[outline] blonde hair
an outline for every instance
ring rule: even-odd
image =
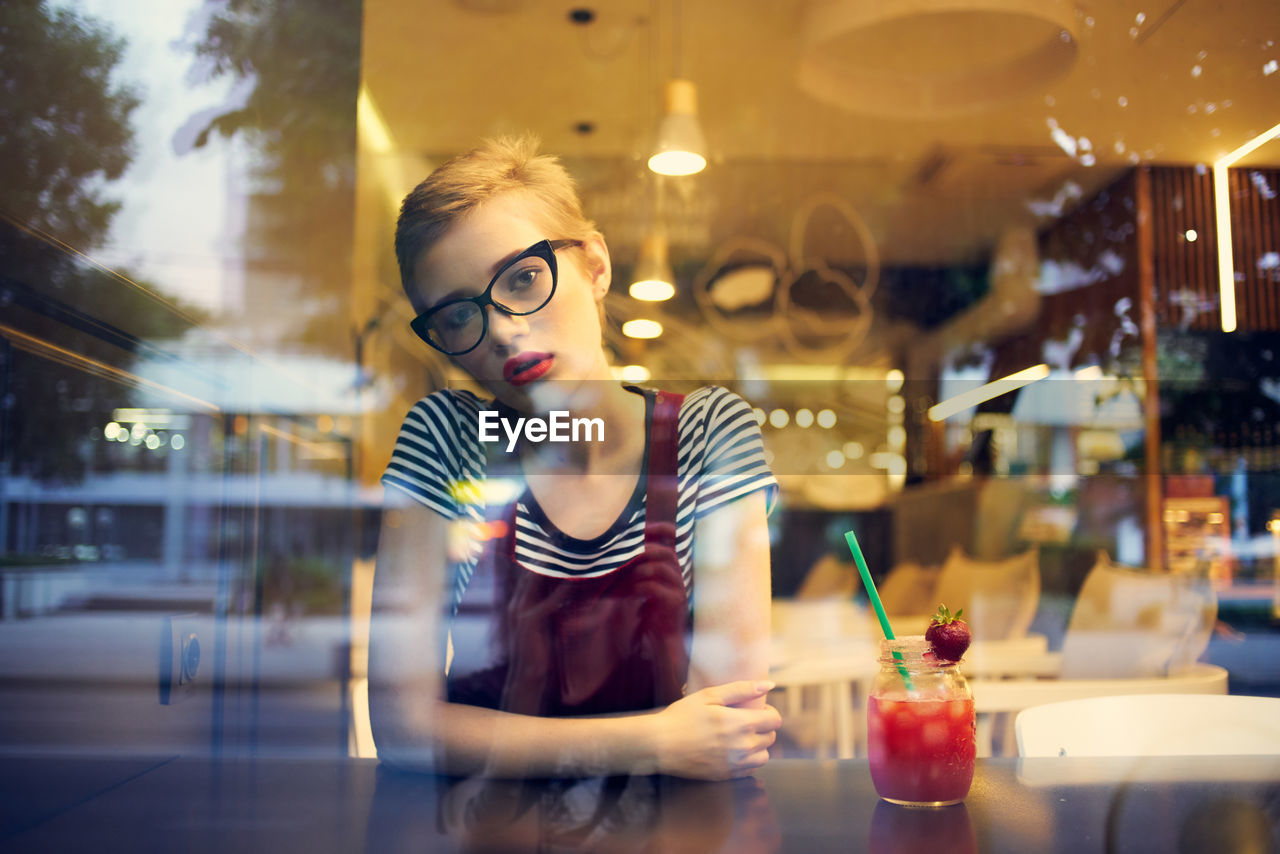
[[[523,193],[530,200],[534,213],[550,231],[547,238],[585,240],[598,235],[593,223],[584,216],[573,179],[555,157],[538,153],[539,140],[531,135],[485,139],[478,147],[449,161],[437,169],[406,196],[402,204],[395,235],[395,248],[403,289],[416,310],[422,310],[414,276],[416,262],[454,223],[490,199],[506,193]]]

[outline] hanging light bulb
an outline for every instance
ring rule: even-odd
[[[665,113],[659,125],[658,136],[654,154],[648,159],[648,167],[655,173],[668,176],[688,176],[702,171],[706,165],[706,145],[697,117],[697,89],[691,80],[674,79],[667,82],[665,89]]]
[[[661,231],[655,231],[647,235],[644,239],[632,282],[629,289],[630,296],[637,300],[657,302],[670,299],[675,295],[674,276],[669,261],[667,237]]]
[[[663,327],[659,322],[648,319],[635,319],[624,322],[621,330],[625,336],[638,339],[650,339],[660,337],[663,332]]]

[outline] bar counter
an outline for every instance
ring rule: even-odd
[[[372,760],[26,757],[0,759],[0,851],[353,852],[357,851],[826,852],[1020,852],[1163,851],[1263,852],[1280,850],[1280,757],[1209,757],[1118,759],[979,759],[972,789],[963,806],[910,810],[878,801],[865,760],[775,760],[755,777],[727,783],[702,783],[659,777],[524,782],[441,778],[396,772]]]

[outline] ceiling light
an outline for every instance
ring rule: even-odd
[[[631,297],[638,300],[656,302],[670,299],[675,295],[674,276],[669,262],[668,245],[665,235],[659,232],[652,232],[644,238],[633,281],[629,290]]]
[[[626,337],[641,339],[652,339],[661,336],[663,332],[663,328],[661,324],[655,321],[647,319],[636,319],[625,322],[622,327],[622,332]]]
[[[620,367],[614,367],[613,372],[615,378],[623,382],[634,383],[641,383],[646,382],[651,379],[651,373],[648,368],[643,365],[635,364],[630,364]]]
[[[1075,3],[1057,0],[829,0],[807,4],[799,22],[798,84],[803,91],[827,103],[860,113],[916,119],[959,114],[1014,102],[1030,94],[1044,92],[1073,69],[1078,53],[1077,31],[1082,23]]]
[[[675,291],[674,285],[661,277],[641,279],[632,283],[629,291],[632,298],[643,301],[656,302],[664,301],[673,298]]]
[[[1228,185],[1228,168],[1237,161],[1246,156],[1265,143],[1280,136],[1280,123],[1271,128],[1214,162],[1213,167],[1214,202],[1218,252],[1221,325],[1223,332],[1233,332],[1236,328],[1235,281]]]
[[[957,395],[930,408],[926,414],[932,421],[941,422],[953,415],[966,411],[996,397],[1019,389],[1028,384],[1044,379],[1050,375],[1050,368],[1045,364],[1039,364]]]
[[[692,81],[681,79],[674,79],[667,82],[665,89],[665,113],[659,125],[658,136],[654,152],[647,162],[650,170],[658,174],[669,176],[686,176],[701,172],[706,166],[706,145],[697,117],[697,101],[696,88]]]

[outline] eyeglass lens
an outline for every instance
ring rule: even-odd
[[[510,315],[526,315],[538,311],[550,300],[554,286],[554,277],[547,260],[535,254],[520,259],[500,273],[493,283],[488,302]],[[473,301],[461,301],[444,307],[432,315],[427,330],[433,343],[448,353],[457,353],[471,349],[479,343],[485,333],[486,323],[482,306]]]

